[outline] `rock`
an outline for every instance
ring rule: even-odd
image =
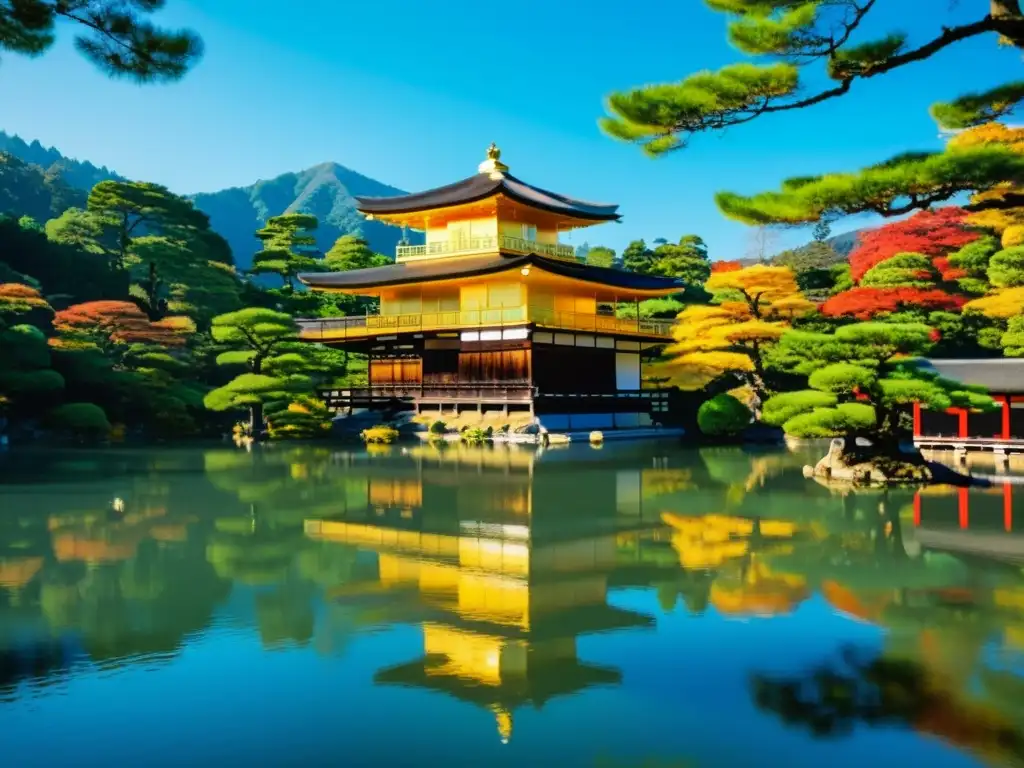
[[[602,432],[594,430],[589,435],[589,442],[592,444],[598,444],[604,442],[604,436]]]
[[[814,467],[804,467],[804,475],[833,482],[862,485],[869,484],[883,484],[903,482],[924,482],[932,480],[932,469],[923,461],[917,462],[881,455],[876,456],[866,455],[864,460],[850,464],[845,451],[845,442],[843,438],[835,438],[830,441],[828,452]],[[857,447],[863,448],[872,445],[868,440],[866,446],[858,441]]]

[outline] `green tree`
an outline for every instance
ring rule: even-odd
[[[683,148],[695,134],[741,125],[769,114],[806,108],[846,95],[857,82],[877,77],[923,60],[970,38],[995,33],[1014,46],[1024,46],[1024,18],[1017,0],[990,0],[988,14],[964,24],[944,27],[937,37],[912,47],[904,33],[893,32],[862,42],[851,42],[854,33],[871,22],[880,4],[871,1],[835,2],[816,0],[796,3],[785,0],[705,0],[712,10],[729,15],[728,41],[754,61],[728,65],[715,72],[702,71],[672,83],[644,87],[610,95],[607,106],[611,115],[602,120],[602,128],[613,137],[640,144],[649,154],[656,155]],[[991,121],[1009,112],[1024,93],[1024,84],[1012,83],[986,95],[971,95],[933,111],[950,128]],[[827,77],[816,87],[804,81],[800,74],[819,65]],[[758,58],[775,59],[766,64],[756,63]]]
[[[790,373],[808,375],[809,390],[779,394],[764,403],[763,420],[799,437],[867,435],[878,441],[885,450],[895,451],[894,446],[904,430],[901,415],[910,404],[917,402],[927,407],[942,410],[954,406],[981,409],[993,408],[993,401],[981,390],[943,379],[908,358],[924,356],[933,349],[936,340],[933,329],[923,324],[867,322],[842,326],[830,334],[791,330],[784,334],[769,356],[769,365]]]
[[[1020,315],[1009,320],[1007,330],[1001,337],[1001,343],[1005,355],[1009,357],[1024,357],[1024,315]]]
[[[652,157],[685,147],[695,134],[743,124],[773,113],[803,109],[846,95],[858,82],[877,77],[926,59],[965,40],[994,33],[1012,46],[1024,47],[1024,17],[1018,0],[990,0],[988,14],[963,24],[947,24],[933,39],[912,45],[904,33],[892,32],[857,42],[851,41],[878,16],[879,2],[859,0],[808,0],[799,4],[785,0],[705,0],[712,10],[729,15],[728,40],[752,60],[728,65],[718,70],[700,72],[673,83],[644,87],[610,95],[607,106],[610,114],[601,125],[610,136],[639,144]],[[730,217],[752,225],[811,222],[821,218],[869,211],[891,217],[926,207],[962,192],[977,192],[969,210],[982,211],[1023,205],[1024,197],[1016,183],[1024,171],[1024,155],[1001,142],[951,143],[943,152],[903,154],[858,173],[795,178],[784,182],[780,191],[746,197],[725,192],[717,194],[718,206]],[[1024,96],[1024,81],[1016,81],[932,107],[932,115],[943,128],[960,130],[990,123],[1010,113]],[[804,77],[803,73],[818,67],[825,71]]]
[[[610,268],[614,266],[616,257],[616,253],[613,249],[603,246],[595,246],[588,249],[586,256],[586,264],[599,267]]]
[[[276,274],[280,276],[286,289],[293,289],[295,277],[300,273],[321,270],[324,264],[315,258],[315,237],[310,233],[318,227],[318,219],[313,215],[301,213],[291,213],[269,218],[264,227],[256,232],[256,236],[263,244],[262,249],[254,255],[252,273],[257,274]]]
[[[711,275],[711,266],[706,245],[698,235],[683,235],[676,244],[665,243],[654,248],[652,262],[648,271],[653,274],[680,279],[690,286],[702,286]]]
[[[58,217],[47,222],[45,228],[46,235],[51,242],[77,248],[88,253],[102,256],[110,260],[112,264],[116,263],[115,254],[117,246],[113,239],[113,232],[106,226],[103,218],[94,212],[78,208],[69,208]]]
[[[990,287],[987,272],[992,255],[999,250],[999,240],[991,235],[987,235],[967,244],[949,256],[950,265],[962,271],[963,275],[957,279],[957,283],[961,289],[968,293],[979,295],[986,293]]]
[[[146,182],[125,182],[110,180],[98,183],[90,192],[87,203],[87,211],[95,215],[103,224],[111,229],[115,240],[115,267],[122,268],[127,265],[130,249],[134,238],[147,232],[170,230],[209,229],[209,219],[188,200],[172,193],[163,186]]]
[[[79,32],[74,39],[76,49],[109,77],[129,77],[139,82],[165,82],[180,79],[202,56],[202,40],[189,30],[164,30],[150,23],[148,16],[165,6],[165,0],[15,0],[0,5],[0,50],[31,56],[41,55],[54,44],[59,23],[76,26]]]
[[[249,428],[252,438],[258,440],[263,434],[265,408],[270,404],[286,401],[293,395],[310,393],[313,383],[307,374],[311,366],[303,347],[294,343],[298,329],[290,315],[267,309],[248,308],[213,318],[212,333],[214,340],[228,348],[217,357],[217,365],[239,367],[245,369],[230,382],[208,393],[204,400],[206,407],[215,411],[248,409],[250,418]]]
[[[654,252],[648,247],[643,239],[631,241],[622,254],[622,265],[625,270],[637,273],[644,274],[649,273],[654,257]]]
[[[1024,286],[1024,246],[1014,246],[1000,251],[992,255],[988,267],[988,276],[991,283],[1000,288],[1010,288]]]
[[[133,297],[145,309],[152,319],[158,319],[168,313],[181,313],[193,318],[200,327],[206,328],[214,316],[239,309],[241,305],[242,284],[233,267],[213,257],[218,252],[202,237],[179,232],[172,236],[142,236],[133,240],[130,261],[134,280]]]
[[[15,412],[20,416],[31,416],[38,410],[35,406],[49,403],[53,394],[63,389],[65,383],[63,377],[52,369],[50,350],[45,334],[29,321],[48,321],[53,314],[52,310],[36,289],[24,285],[0,284],[0,360],[4,361],[0,369],[0,422],[4,420],[3,414],[8,411]]]
[[[357,235],[347,234],[337,239],[324,256],[324,266],[333,271],[345,271],[383,266],[392,262],[387,256],[372,251],[366,240]]]
[[[860,285],[871,287],[901,287],[934,288],[941,278],[930,257],[917,253],[898,253],[869,269],[860,280]]]

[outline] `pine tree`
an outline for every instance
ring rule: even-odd
[[[153,25],[146,17],[166,5],[164,0],[16,0],[0,7],[0,49],[28,56],[37,56],[47,51],[55,42],[58,28],[64,25],[75,26],[79,32],[74,39],[76,49],[102,71],[112,77],[129,77],[139,82],[164,82],[178,80],[201,58],[203,46],[199,37],[189,30],[164,30]]]
[[[268,219],[265,226],[256,232],[256,236],[263,244],[262,249],[254,255],[252,271],[255,274],[276,274],[280,276],[286,289],[293,290],[296,276],[303,272],[321,271],[324,267],[323,262],[315,257],[316,238],[310,233],[318,227],[318,219],[311,214],[291,213],[272,217]]]
[[[900,414],[915,401],[929,408],[941,410],[954,406],[983,410],[991,409],[994,403],[983,391],[943,379],[919,365],[912,358],[925,356],[933,349],[937,339],[934,329],[922,324],[865,322],[840,327],[830,334],[791,330],[782,336],[771,357],[772,365],[790,373],[808,376],[809,390],[781,393],[764,402],[763,420],[799,437],[869,436],[891,451],[904,430]]]
[[[881,3],[870,0],[809,0],[797,3],[786,0],[705,0],[712,10],[729,15],[728,34],[730,42],[751,59],[712,71],[704,71],[667,84],[646,86],[610,95],[606,106],[611,114],[600,122],[611,137],[641,145],[647,154],[655,156],[683,148],[697,134],[745,124],[769,114],[807,109],[844,95],[861,83],[926,59],[973,37],[987,35],[1019,48],[1024,47],[1024,14],[1018,0],[989,0],[989,13],[964,24],[946,24],[932,39],[912,43],[905,33],[895,31],[862,41],[853,42],[880,14]],[[944,151],[902,154],[857,173],[837,173],[786,180],[779,191],[744,196],[722,191],[715,199],[726,216],[756,226],[778,223],[802,223],[868,211],[890,217],[925,208],[964,192],[974,193],[968,210],[978,212],[1023,206],[1024,195],[1018,184],[1024,173],[1024,156],[1003,141],[980,143],[951,141]],[[1011,113],[1024,96],[1024,81],[1016,81],[933,106],[932,115],[943,129],[960,131],[990,124]],[[817,68],[823,70],[804,78],[804,73]]]

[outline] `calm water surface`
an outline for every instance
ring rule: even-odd
[[[397,448],[369,454],[332,448],[275,446],[249,453],[228,448],[3,454],[0,462],[0,764],[7,766],[218,765],[905,766],[945,767],[1013,764],[1024,756],[1024,506],[1024,486],[837,495],[801,476],[802,455],[646,444],[547,450]]]

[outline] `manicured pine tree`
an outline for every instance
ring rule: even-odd
[[[296,276],[303,272],[321,271],[324,267],[324,263],[315,257],[315,237],[311,234],[318,226],[318,219],[313,215],[301,213],[292,213],[268,218],[265,226],[256,232],[256,236],[263,244],[262,249],[254,255],[252,273],[257,274],[276,274],[280,276],[285,288],[293,291]]]
[[[896,452],[896,443],[905,430],[900,416],[915,401],[931,409],[942,410],[954,406],[986,411],[995,405],[983,390],[942,379],[922,366],[914,359],[928,354],[935,345],[936,335],[933,329],[923,324],[867,322],[843,326],[830,333],[816,333],[792,330],[783,335],[772,355],[772,364],[785,371],[808,376],[809,389],[775,395],[764,403],[763,422],[781,427],[789,434],[800,437],[867,436],[877,441],[884,450]]]
[[[309,354],[309,346],[296,343],[298,328],[294,320],[287,314],[268,309],[249,308],[215,317],[212,324],[213,339],[228,348],[216,357],[218,365],[243,369],[232,381],[208,393],[204,400],[206,407],[213,411],[249,410],[249,432],[254,440],[262,439],[266,411],[285,410],[299,396],[311,396],[314,383],[309,375],[314,366]]]
[[[331,271],[346,271],[369,268],[387,265],[393,261],[386,256],[373,251],[366,240],[357,234],[347,234],[338,238],[324,256],[323,265]]]

